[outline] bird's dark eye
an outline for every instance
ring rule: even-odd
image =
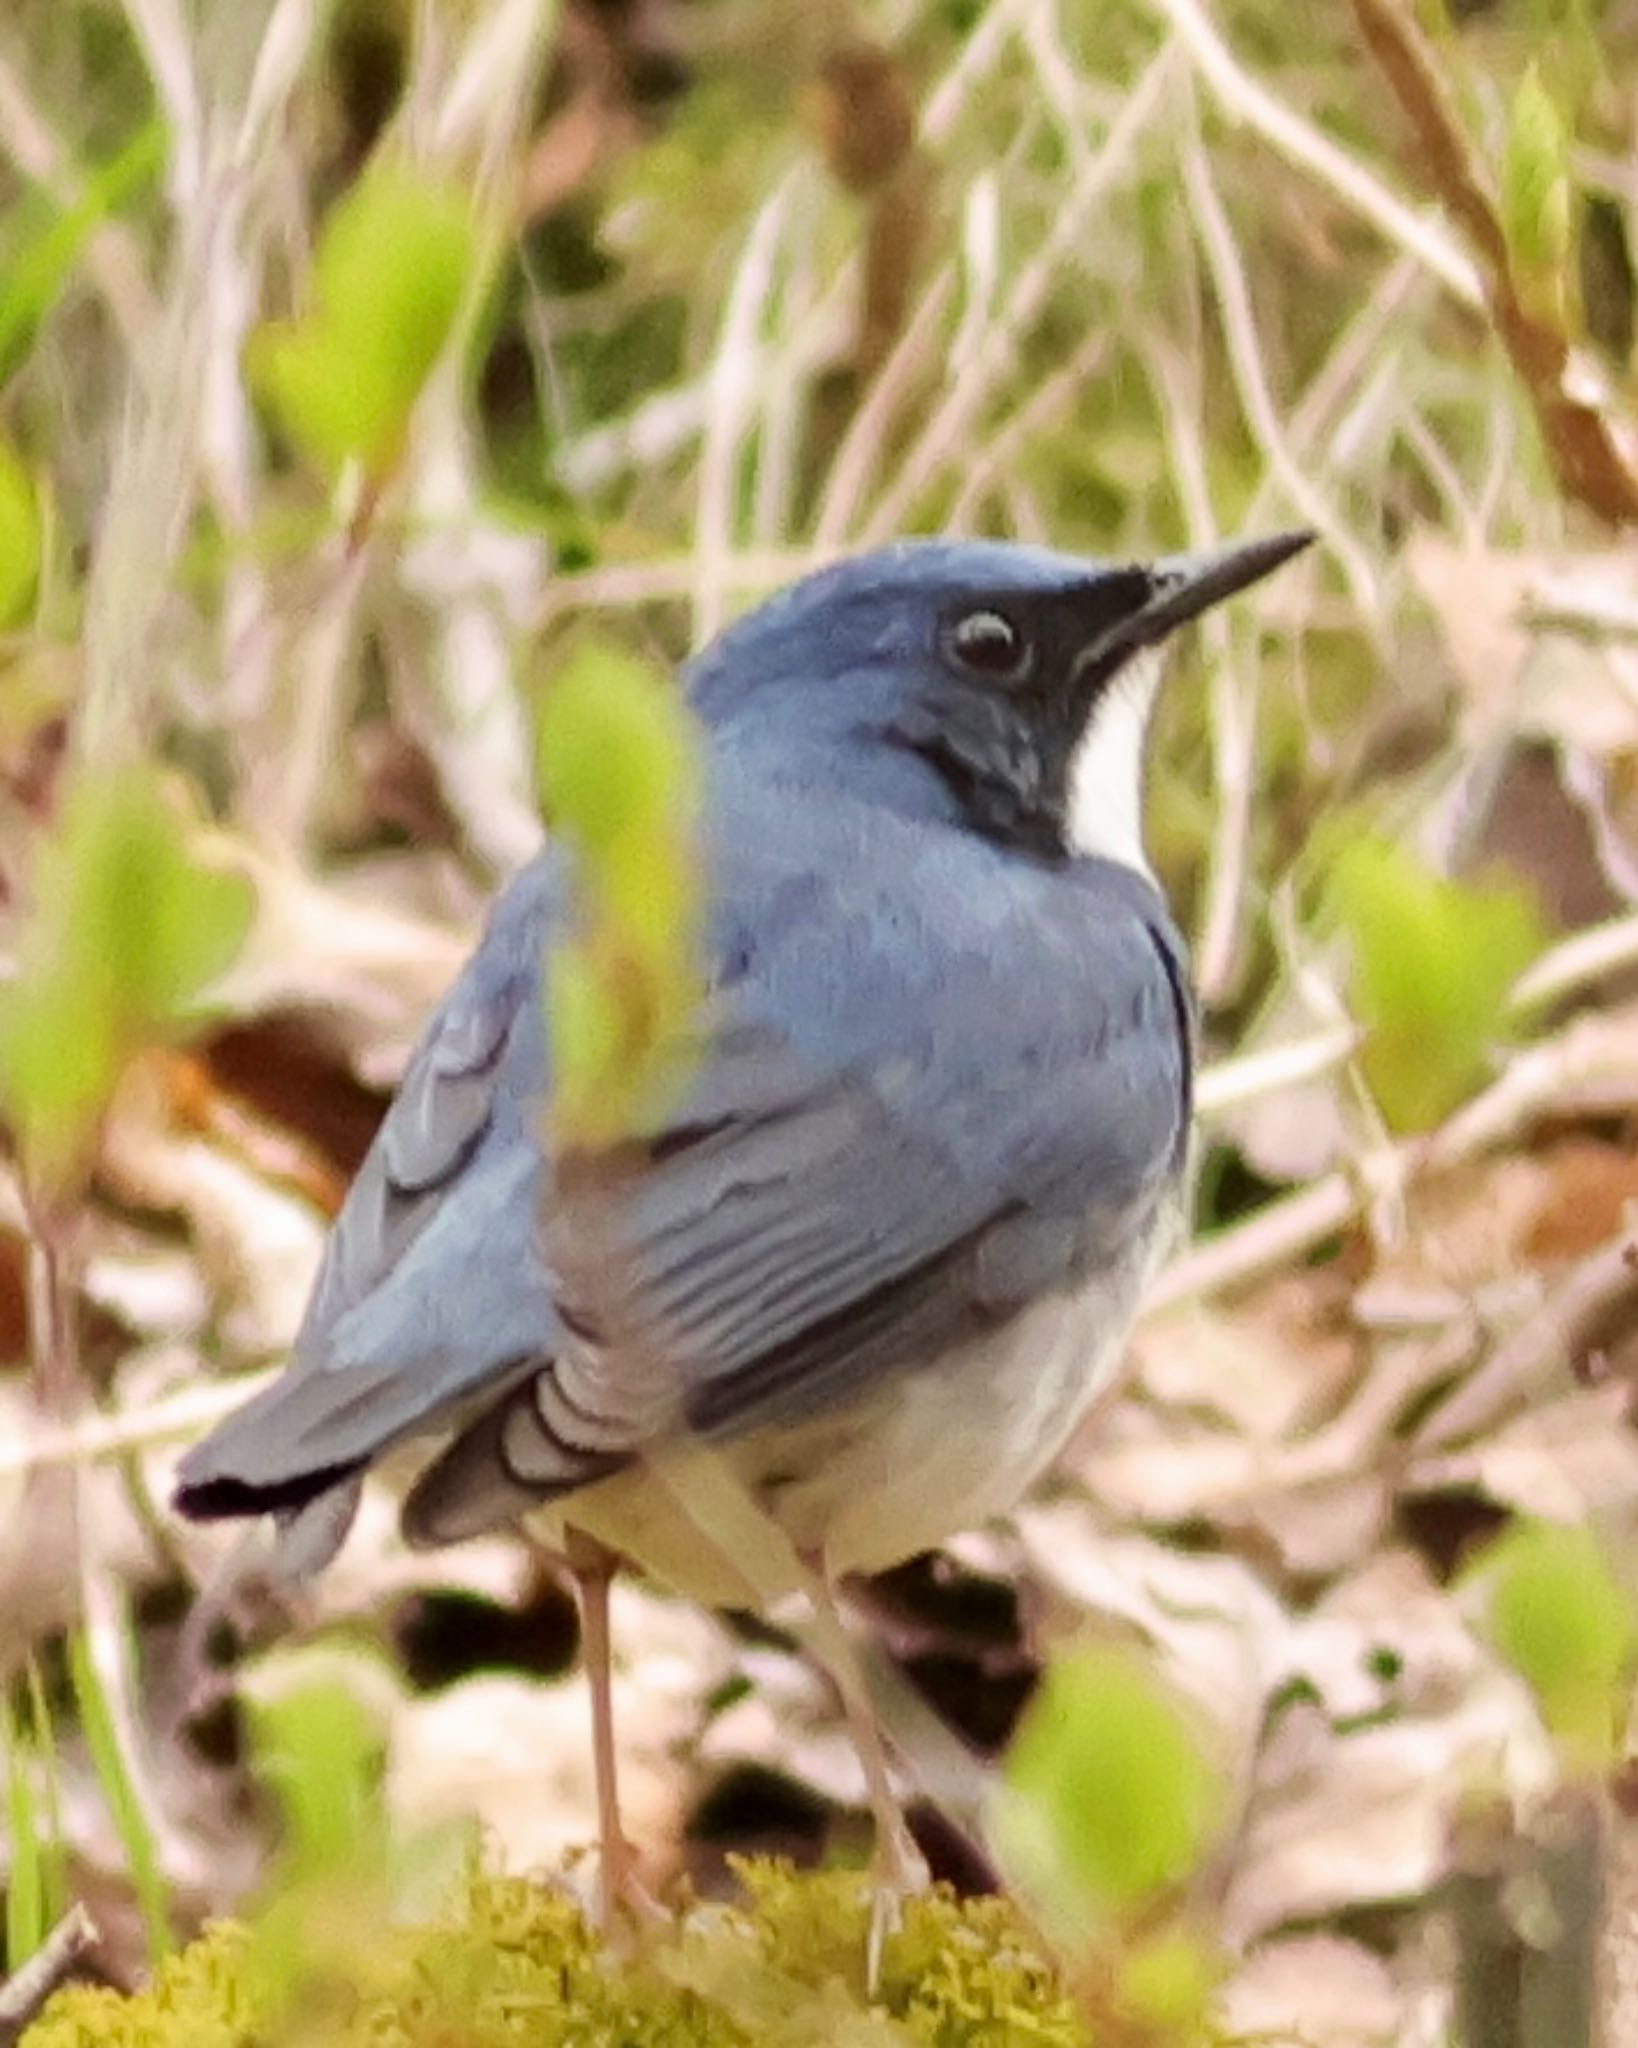
[[[972,673],[993,681],[1016,682],[1026,676],[1033,662],[1033,648],[1019,627],[1002,612],[982,608],[960,616],[948,629],[946,645],[959,666]]]

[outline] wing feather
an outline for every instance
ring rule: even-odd
[[[792,930],[733,933],[737,980],[718,994],[724,1013],[694,1095],[590,1214],[578,1215],[573,1188],[558,1188],[545,1236],[565,1322],[608,1342],[600,1382],[611,1400],[634,1354],[676,1382],[645,1411],[728,1435],[846,1399],[851,1386],[911,1363],[1084,1273],[1143,1231],[1181,1164],[1190,1062],[1189,1017],[1178,1005],[1180,947],[1155,889],[1135,874],[1090,865],[1077,876],[985,861],[984,849],[925,852],[924,840],[884,852],[873,898],[841,895]],[[777,889],[766,872],[740,881],[747,901],[766,901]],[[809,848],[810,874],[858,872]],[[587,1261],[573,1247],[595,1231],[603,1255]]]
[[[546,1074],[539,988],[541,952],[559,922],[562,878],[545,857],[518,877],[498,903],[484,940],[428,1026],[336,1224],[287,1370],[189,1453],[179,1471],[178,1504],[200,1515],[299,1507],[395,1441],[525,1376],[558,1341],[549,1277],[540,1262],[535,1221],[546,1180],[536,1130]]]

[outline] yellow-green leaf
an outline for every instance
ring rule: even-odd
[[[0,631],[14,628],[25,620],[34,600],[42,556],[40,512],[33,480],[12,447],[0,440]]]
[[[1226,1812],[1225,1787],[1202,1749],[1190,1717],[1170,1690],[1133,1654],[1113,1648],[1087,1648],[1052,1665],[1025,1714],[1007,1759],[999,1835],[1004,1861],[1045,1913],[1066,1925],[1110,1925],[1136,1916],[1196,1870]]]
[[[135,1778],[122,1734],[122,1723],[86,1629],[81,1626],[68,1640],[68,1661],[80,1730],[113,1825],[144,1924],[150,1960],[156,1962],[172,1951],[175,1941],[160,1850]],[[128,1611],[120,1603],[117,1656],[129,1666],[136,1662],[136,1642]]]
[[[6,214],[4,246],[0,253],[0,380],[9,375],[31,346],[40,325],[68,287],[88,242],[104,222],[124,208],[163,171],[169,144],[169,131],[163,118],[144,121],[108,160],[79,170],[72,199],[63,206],[41,186],[29,187]]]
[[[322,231],[314,263],[312,308],[297,321],[269,324],[252,337],[248,361],[252,379],[292,439],[316,464],[333,474],[354,459],[374,478],[389,472],[401,452],[412,409],[452,330],[477,257],[477,235],[470,202],[454,188],[405,164],[390,162],[374,166],[332,211]]]
[[[1558,325],[1564,324],[1572,250],[1572,184],[1569,167],[1570,137],[1552,93],[1547,88],[1534,61],[1525,72],[1513,100],[1501,178],[1501,214],[1504,231],[1523,295],[1534,311]]]
[[[379,1719],[359,1693],[338,1674],[320,1672],[286,1688],[251,1695],[250,1729],[257,1771],[277,1799],[284,1821],[283,1853],[290,1873],[301,1880],[342,1871],[362,1862],[380,1862],[385,1852],[385,1812],[379,1786],[384,1741]]]
[[[1352,944],[1352,1005],[1367,1034],[1361,1058],[1366,1076],[1389,1124],[1399,1132],[1432,1128],[1488,1076],[1490,1051],[1504,1035],[1504,1003],[1509,988],[1544,944],[1541,923],[1532,899],[1517,885],[1474,886],[1445,880],[1422,867],[1406,849],[1380,838],[1358,838],[1343,849],[1332,870],[1330,902]]]
[[[701,776],[699,741],[692,715],[673,680],[620,648],[586,643],[556,673],[544,694],[539,723],[539,782],[548,828],[574,852],[577,910],[574,933],[549,962],[547,996],[553,1062],[555,1131],[560,1144],[604,1145],[643,1129],[669,1107],[690,1071],[700,987],[699,934],[701,911],[697,822]]]
[[[1617,1759],[1638,1660],[1638,1609],[1631,1590],[1616,1576],[1597,1537],[1587,1528],[1524,1522],[1489,1547],[1468,1575],[1484,1596],[1487,1630],[1497,1648],[1531,1685],[1548,1726],[1580,1764],[1597,1769]]]
[[[35,1180],[53,1185],[75,1169],[127,1061],[145,1045],[168,1037],[187,1022],[202,992],[232,962],[250,925],[254,899],[247,879],[195,860],[183,824],[151,775],[128,765],[116,777],[83,776],[67,795],[59,828],[37,857],[32,909],[20,943],[17,977],[0,992],[0,1096]]]

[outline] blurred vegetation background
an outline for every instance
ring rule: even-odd
[[[536,844],[534,711],[569,657],[680,659],[744,603],[839,550],[909,532],[989,532],[1120,557],[1305,523],[1322,545],[1180,652],[1155,739],[1150,843],[1196,953],[1205,1043],[1198,1234],[1159,1287],[1127,1389],[1020,1523],[890,1576],[868,1602],[878,1651],[943,1723],[928,1769],[960,1811],[1057,1646],[1095,1636],[1138,1645],[1199,1717],[1229,1817],[1167,1896],[1209,1935],[1222,2026],[1313,2043],[1430,2041],[1539,1964],[1556,2025],[1597,1937],[1609,2038],[1631,2023],[1638,1860],[1612,1817],[1625,1754],[1638,1286],[1629,1252],[1638,1079],[1638,7],[1617,0],[596,0],[10,0],[0,24],[0,1097],[12,1142],[0,1193],[0,1660],[9,1959],[23,1963],[71,1896],[90,1907],[110,1978],[256,1892],[274,1829],[244,1757],[247,1702],[280,1698],[314,1660],[370,1705],[381,1800],[404,1829],[477,1815],[511,1867],[555,1866],[593,1831],[572,1605],[546,1566],[506,1542],[410,1560],[383,1495],[321,1586],[200,1616],[234,1537],[178,1527],[164,1505],[174,1455],[282,1356],[332,1215],[415,1035],[497,885]],[[634,1586],[618,1608],[633,1828],[655,1869],[721,1890],[732,1849],[856,1855],[860,1795],[821,1682],[775,1634],[719,1626]],[[1464,1566],[1522,1514],[1594,1531],[1594,1553],[1543,1552],[1549,1590],[1615,1574],[1543,1653],[1534,1621],[1577,1603],[1522,1594],[1492,1628]],[[917,1823],[940,1873],[973,1887],[991,1875],[929,1807]],[[1520,1869],[1547,1888],[1572,1955],[1500,1899]],[[1017,1782],[1082,1782],[1036,1728]]]

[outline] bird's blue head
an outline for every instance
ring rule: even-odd
[[[1144,564],[1111,565],[1018,544],[962,540],[907,542],[852,558],[808,577],[738,620],[690,668],[690,694],[713,736],[770,775],[822,776],[918,815],[945,817],[1040,858],[1094,854],[1143,868],[1140,816],[1144,738],[1158,680],[1161,645],[1175,629],[1267,575],[1312,538],[1298,532]]]

